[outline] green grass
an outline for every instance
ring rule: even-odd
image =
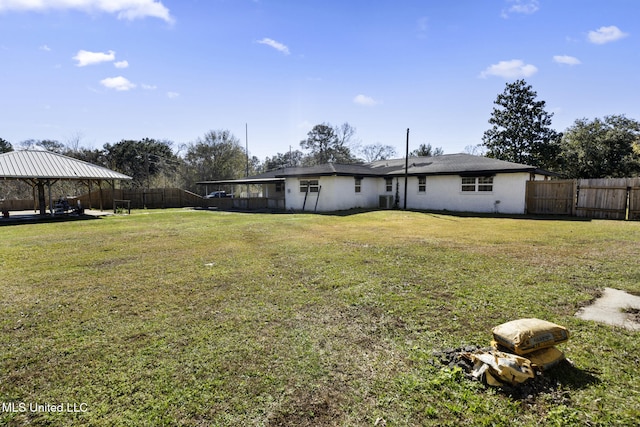
[[[640,222],[568,221],[473,217],[394,211],[356,213],[352,215],[250,214],[179,210],[147,211],[96,220],[0,227],[0,289],[1,293],[0,402],[87,404],[81,413],[0,412],[0,425],[114,425],[149,426],[326,425],[361,426],[476,425],[532,426],[633,425],[640,423],[640,341],[638,333],[574,318],[574,313],[607,286],[640,294]],[[521,400],[464,378],[460,371],[444,369],[432,361],[434,350],[465,345],[489,345],[492,326],[521,317],[537,317],[567,326],[573,337],[561,347],[576,366],[550,372],[560,388]]]

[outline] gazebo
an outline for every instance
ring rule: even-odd
[[[103,181],[112,182],[116,180],[131,180],[131,177],[106,168],[50,151],[40,150],[20,150],[0,154],[0,179],[20,180],[30,185],[34,191],[34,205],[37,190],[37,198],[41,216],[46,214],[46,201],[45,188],[48,188],[50,204],[51,202],[51,186],[58,181],[63,180],[87,182],[90,188],[91,183],[96,183],[100,187]]]

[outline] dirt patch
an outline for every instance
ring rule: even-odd
[[[630,308],[629,308],[625,310],[630,320],[634,322],[640,323],[640,309]]]
[[[640,297],[628,293],[623,291],[610,288],[605,288],[600,297],[594,300],[592,304],[581,308],[575,315],[584,320],[591,320],[636,331],[640,331]]]
[[[341,404],[341,394],[330,389],[323,389],[314,391],[306,389],[296,391],[290,398],[290,401],[274,413],[269,416],[266,426],[291,426],[310,427],[320,425],[333,425],[340,424],[339,421],[342,415]]]

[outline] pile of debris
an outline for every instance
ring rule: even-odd
[[[570,336],[568,330],[560,325],[534,318],[516,320],[499,325],[492,329],[493,339],[490,347],[481,348],[476,346],[470,346],[434,352],[434,355],[440,363],[446,365],[450,368],[459,367],[469,377],[480,381],[489,386],[501,387],[516,397],[525,398],[557,387],[556,380],[546,377],[541,373],[566,360],[564,353],[554,346],[566,342]]]

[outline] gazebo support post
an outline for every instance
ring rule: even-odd
[[[88,182],[88,209],[92,209],[92,198],[91,196],[92,192],[91,179],[89,179]]]
[[[99,187],[100,201],[100,210],[103,211],[103,192],[100,179],[97,182]]]
[[[39,211],[40,215],[46,215],[46,200],[45,193],[44,182],[40,180],[37,181],[38,197],[38,201]]]
[[[51,192],[51,187],[52,185],[50,181],[48,180],[47,179],[48,192],[49,206],[49,210],[50,214],[54,215],[53,202]]]

